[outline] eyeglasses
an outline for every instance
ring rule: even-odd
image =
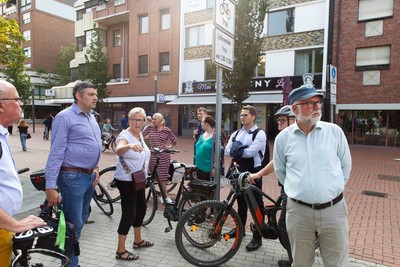
[[[306,105],[310,108],[314,108],[317,104],[322,106],[322,104],[321,100],[317,100],[319,101],[311,101],[303,103],[299,103],[295,105]]]
[[[129,119],[129,120],[135,123],[142,123],[145,121],[142,119],[136,119],[133,118]]]
[[[280,124],[278,123],[283,123],[287,121],[287,119],[276,119],[277,123]]]
[[[22,102],[22,98],[3,98],[1,99],[0,100],[0,101],[11,100],[17,102]]]

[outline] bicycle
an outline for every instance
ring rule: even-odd
[[[275,200],[264,192],[253,185],[249,184],[246,179],[250,173],[246,172],[240,173],[236,165],[231,168],[231,174],[230,179],[231,189],[225,201],[208,200],[201,202],[188,210],[184,213],[178,222],[175,233],[175,240],[177,248],[182,257],[190,263],[197,266],[218,266],[228,261],[236,254],[240,247],[243,237],[243,229],[241,220],[238,214],[233,207],[236,200],[239,195],[243,194],[249,207],[249,210],[254,221],[254,226],[261,234],[264,238],[275,239],[279,238],[279,233],[277,219],[277,213],[281,208],[281,197]],[[266,216],[269,223],[264,223],[262,213],[255,199],[253,191],[257,191],[270,201],[271,205],[266,205]],[[231,230],[236,229],[236,236],[230,236]]]
[[[111,198],[109,194],[105,188],[102,184],[98,183],[94,189],[93,199],[97,205],[106,215],[110,216],[113,214],[114,210]],[[45,170],[43,169],[39,169],[31,174],[30,177],[31,182],[35,188],[39,191],[45,191]],[[47,202],[45,199],[44,204],[41,208],[47,204]]]
[[[181,216],[185,211],[196,203],[208,199],[213,199],[216,186],[215,182],[204,181],[195,179],[194,177],[197,167],[193,165],[187,165],[181,162],[179,168],[183,168],[184,171],[179,183],[179,188],[174,203],[166,203],[166,193],[160,188],[160,193],[164,204],[165,202],[164,216],[167,220],[169,226],[164,230],[169,233],[172,229],[171,221],[178,221]],[[170,153],[172,154],[180,152],[178,150],[168,149],[162,149],[154,148],[151,152],[157,155],[156,163],[150,176],[147,177],[147,180],[145,196],[148,210],[144,219],[142,225],[148,225],[153,219],[158,206],[157,195],[155,187],[155,180],[161,185],[161,181],[158,172],[158,168],[160,156],[161,153]],[[189,180],[188,186],[185,186],[185,180]]]
[[[111,147],[112,150],[115,154],[116,152],[116,135],[118,135],[119,134],[114,134],[118,132],[116,131],[111,130],[111,134],[107,140],[107,135],[103,134],[102,135],[101,137],[102,141],[102,152],[103,152]]]
[[[119,191],[116,186],[114,181],[115,175],[116,166],[114,165],[101,170],[99,173],[100,176],[99,181],[108,192],[113,203],[121,199]],[[175,160],[171,160],[169,167],[169,175],[167,183],[167,192],[169,193],[173,191],[179,182],[175,182],[181,178],[177,179],[176,176],[181,176],[185,175],[185,163],[180,163]],[[156,192],[159,196],[160,192],[156,190]],[[157,185],[157,180],[153,182]]]

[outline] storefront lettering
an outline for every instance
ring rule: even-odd
[[[272,81],[270,80],[255,80],[254,83],[254,87],[256,88],[261,87],[266,88],[268,87],[270,82]]]
[[[213,90],[212,86],[208,85],[204,83],[200,83],[197,85],[197,89],[201,91],[208,91]]]

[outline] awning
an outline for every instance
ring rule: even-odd
[[[280,93],[267,93],[269,94],[263,93],[265,94],[253,94],[248,97],[245,101],[242,102],[245,104],[249,104],[254,103],[252,104],[271,103],[283,103],[283,95]]]
[[[203,104],[201,105],[210,104],[216,104],[216,98],[215,94],[210,96],[181,96],[172,101],[167,103],[169,105],[194,105]],[[228,99],[223,97],[222,100],[222,104],[232,104],[231,100]]]

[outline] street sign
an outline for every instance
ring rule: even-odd
[[[336,84],[331,83],[330,86],[330,93],[335,94],[335,96],[337,92],[336,88],[337,88]]]
[[[335,66],[331,65],[328,66],[330,66],[329,70],[330,68],[330,78],[329,82],[332,83],[336,84],[337,82],[337,68]]]
[[[332,105],[336,105],[337,101],[336,100],[336,94],[330,94],[330,101],[331,99],[330,104]]]
[[[229,34],[233,36],[234,35],[235,27],[235,9],[236,7],[234,3],[233,3],[229,0],[216,0],[215,2],[214,15],[214,25],[221,29],[225,31]]]
[[[163,94],[157,94],[157,103],[164,103],[165,101],[165,95]]]
[[[234,39],[217,28],[214,29],[213,52],[213,60],[215,64],[219,65],[224,68],[231,70],[233,69],[234,57]]]

